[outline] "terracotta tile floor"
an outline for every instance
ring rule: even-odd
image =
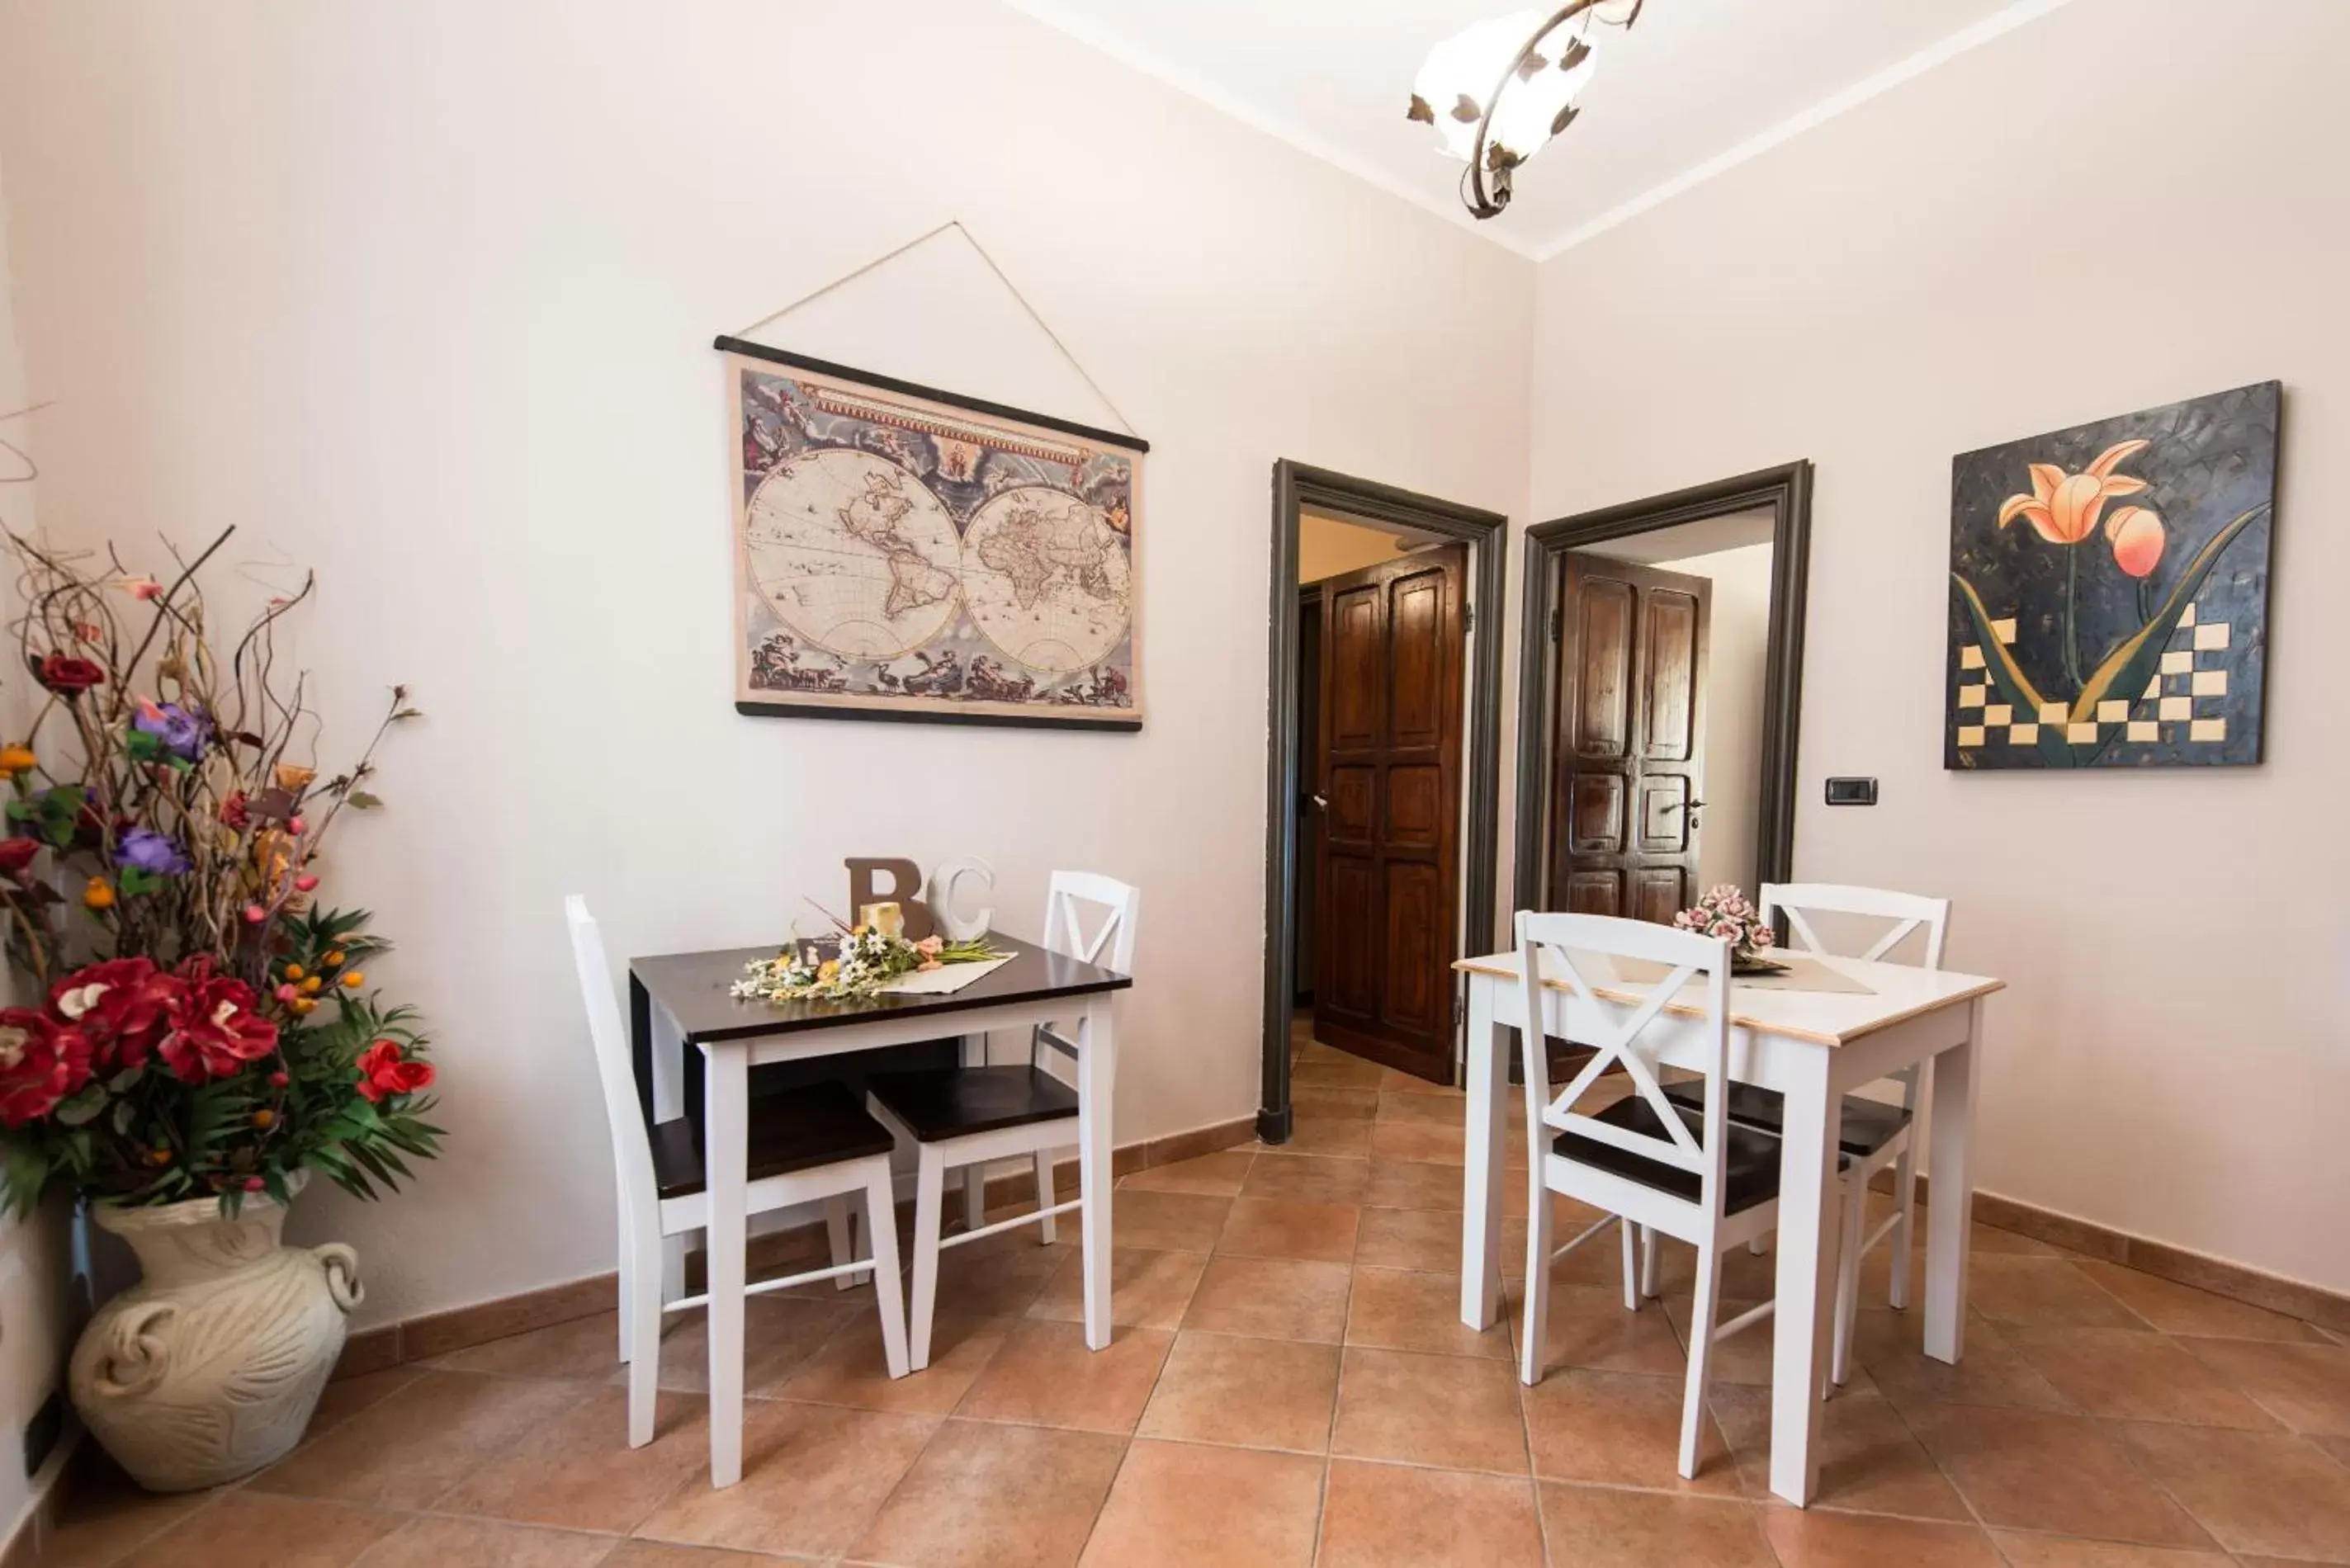
[[[268,1472],[210,1496],[151,1500],[103,1486],[78,1501],[51,1560],[64,1568],[733,1568],[784,1561],[967,1568],[994,1565],[1575,1568],[2215,1568],[2350,1563],[2350,1347],[2307,1324],[2002,1232],[1980,1229],[1968,1358],[1949,1368],[1921,1355],[1917,1314],[1886,1310],[1883,1253],[1871,1256],[1853,1382],[1826,1410],[1822,1500],[1802,1513],[1768,1498],[1767,1328],[1731,1343],[1714,1394],[1704,1471],[1690,1484],[1674,1474],[1690,1260],[1668,1255],[1666,1303],[1623,1313],[1612,1245],[1559,1265],[1546,1380],[1522,1390],[1510,1355],[1515,1324],[1477,1335],[1456,1321],[1461,1109],[1456,1096],[1307,1042],[1296,1057],[1300,1137],[1291,1151],[1233,1150],[1130,1177],[1118,1192],[1113,1348],[1084,1350],[1075,1225],[1052,1250],[1020,1231],[948,1254],[931,1369],[900,1383],[885,1378],[868,1295],[821,1288],[752,1303],[745,1480],[722,1494],[706,1486],[699,1323],[680,1320],[667,1339],[659,1440],[627,1450],[609,1314],[333,1386],[305,1448]],[[1767,1293],[1770,1261],[1731,1256],[1729,1295]],[[1510,1223],[1513,1313],[1523,1220]]]

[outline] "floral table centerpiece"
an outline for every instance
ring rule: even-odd
[[[903,936],[895,905],[879,905],[866,912],[868,917],[852,927],[833,919],[839,935],[820,944],[795,936],[793,942],[773,959],[753,961],[732,988],[733,997],[771,1001],[868,999],[889,990],[909,975],[936,971],[949,965],[990,962],[1011,956],[983,939],[951,941],[933,934],[917,940]],[[822,949],[827,944],[837,950],[828,956]]]
[[[360,1300],[354,1253],[338,1244],[301,1251],[277,1245],[286,1208],[314,1173],[364,1199],[393,1188],[437,1147],[426,1046],[415,1012],[370,989],[365,966],[390,945],[368,931],[368,913],[321,907],[320,848],[345,809],[369,810],[376,743],[418,713],[397,687],[374,737],[351,767],[321,780],[306,759],[318,726],[300,679],[276,662],[275,628],[311,593],[311,581],[269,602],[228,648],[214,642],[196,576],[229,535],[163,581],[130,573],[115,556],[71,557],[10,534],[25,612],[11,628],[40,700],[22,739],[1,747],[0,915],[24,1005],[0,1009],[0,1199],[21,1212],[55,1189],[69,1189],[140,1255],[143,1282],[101,1308],[73,1352],[68,1386],[84,1422],[132,1476],[158,1490],[212,1485],[268,1464],[297,1441],[345,1338],[344,1314]]]
[[[1729,940],[1731,946],[1733,974],[1767,974],[1783,972],[1788,966],[1766,955],[1775,943],[1775,932],[1756,907],[1736,885],[1721,884],[1708,890],[1695,906],[1676,914],[1672,923],[1676,928]]]

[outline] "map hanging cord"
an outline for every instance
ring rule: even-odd
[[[1014,297],[1035,324],[1129,435],[1137,433],[1131,422],[1003,269],[960,219],[949,219],[902,244],[798,297],[728,336],[742,339],[904,255],[950,230],[957,231]]]

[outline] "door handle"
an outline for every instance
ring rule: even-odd
[[[1326,796],[1319,794],[1313,794],[1309,797],[1315,807],[1320,810],[1327,811],[1329,804]]]

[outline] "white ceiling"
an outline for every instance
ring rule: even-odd
[[[1550,255],[1826,118],[2062,4],[2064,0],[1648,0],[1635,28],[1612,36],[1576,125],[1518,172],[1513,204],[1478,230],[1526,255]],[[1404,118],[1412,79],[1429,47],[1470,23],[1523,7],[1529,0],[1007,0],[1017,8],[1397,194],[1471,223],[1456,194],[1462,165],[1438,153],[1434,132]]]

